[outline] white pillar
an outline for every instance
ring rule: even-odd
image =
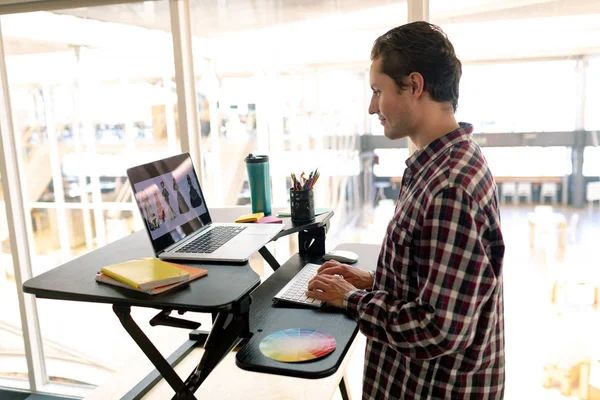
[[[96,61],[90,58],[90,51],[82,47],[79,54],[80,58],[80,90],[81,100],[80,113],[83,129],[83,141],[86,150],[85,153],[90,167],[86,169],[89,173],[92,192],[92,203],[96,235],[96,245],[99,247],[106,245],[106,231],[104,217],[104,211],[101,206],[102,202],[99,169],[94,167],[96,165],[93,160],[97,157],[96,144],[96,133],[92,111],[93,97],[98,87],[103,84],[96,76],[92,76],[93,65]],[[87,184],[85,181],[82,187],[82,196],[87,196]]]
[[[2,177],[1,181],[6,208],[7,221],[16,283],[20,315],[24,346],[28,371],[29,389],[35,394],[45,383],[47,377],[35,297],[30,295],[26,296],[21,289],[24,282],[33,277],[29,243],[31,238],[28,234],[27,225],[31,226],[31,221],[27,218],[23,196],[22,179],[19,169],[17,146],[13,124],[8,80],[5,61],[1,25],[0,20],[0,155],[0,173]]]
[[[136,151],[135,141],[136,139],[136,134],[134,126],[133,115],[129,112],[123,113],[121,118],[125,118],[124,125],[124,132],[127,153],[134,158]],[[128,110],[128,105],[135,101],[135,99],[131,92],[133,92],[127,76],[121,76],[119,88],[121,94],[120,99],[124,110]]]
[[[75,154],[81,157],[84,153],[84,149],[82,145],[82,139],[80,126],[81,122],[81,112],[80,105],[82,101],[81,90],[81,67],[80,58],[81,46],[74,46],[74,78],[72,91],[73,101],[73,115],[72,126],[75,149]],[[85,240],[87,249],[93,249],[93,235],[90,214],[88,205],[89,201],[87,193],[87,185],[86,176],[83,168],[78,168],[78,184],[80,191],[80,200],[82,207]]]
[[[201,145],[194,69],[193,60],[191,25],[191,11],[190,0],[170,0],[170,10],[174,55],[176,84],[177,86],[178,116],[181,150],[185,152],[189,152],[202,186],[204,174]]]
[[[55,126],[54,115],[52,104],[51,88],[46,82],[42,87],[43,103],[44,107],[45,121],[48,137],[48,143],[50,154],[50,167],[53,181],[54,195],[54,201],[56,205],[56,209],[58,226],[58,233],[60,248],[61,262],[67,262],[70,257],[70,245],[68,231],[67,217],[65,207],[65,201],[63,179],[61,168],[61,160]]]
[[[179,149],[176,142],[177,130],[175,114],[174,109],[172,89],[171,73],[169,71],[163,75],[162,81],[164,97],[165,115],[165,123],[169,154],[177,154]]]
[[[407,23],[418,21],[429,21],[429,0],[407,0],[407,10],[408,8],[407,16]]]
[[[223,171],[221,157],[221,150],[220,119],[217,104],[219,100],[219,94],[220,82],[217,76],[216,67],[214,60],[207,60],[206,64],[205,76],[203,80],[205,84],[204,91],[207,101],[209,109],[210,132],[211,148],[212,153],[211,164],[212,171],[214,171],[212,183],[212,193],[215,205],[225,205],[225,189],[223,183]],[[229,186],[229,182],[225,182],[225,186]],[[221,179],[216,178],[218,175]]]
[[[255,87],[262,89],[256,93],[256,109],[257,139],[257,151],[260,153],[267,153],[269,150],[269,137],[271,133],[270,131],[269,116],[273,113],[272,102],[269,95],[271,79],[266,72],[261,70],[255,73]]]
[[[407,23],[418,21],[429,21],[429,0],[407,0]],[[409,154],[413,154],[417,149],[413,142],[408,138],[408,144]]]
[[[587,81],[587,74],[589,63],[587,58],[582,58],[577,60],[576,68],[578,81],[577,84],[577,103],[575,127],[578,136],[585,140],[581,133],[585,128],[585,105]],[[572,158],[573,168],[572,172],[574,176],[574,184],[572,200],[572,205],[577,208],[583,207],[585,202],[584,194],[585,190],[585,178],[583,174],[584,152],[585,144],[578,142],[572,150]],[[563,204],[566,204],[566,194],[567,190],[563,190]]]

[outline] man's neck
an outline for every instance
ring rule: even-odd
[[[409,137],[413,142],[418,150],[422,150],[435,140],[457,129],[459,125],[456,120],[452,109],[444,108],[440,107],[426,114],[426,117],[422,119],[422,123],[417,128],[414,134]]]

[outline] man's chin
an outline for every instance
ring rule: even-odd
[[[407,136],[408,135],[401,133],[403,132],[391,131],[387,129],[384,129],[384,134],[387,138],[391,140],[395,140],[403,138]]]

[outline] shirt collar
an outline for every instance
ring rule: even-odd
[[[457,129],[437,139],[432,142],[422,150],[414,152],[406,161],[407,166],[413,176],[425,166],[434,160],[448,148],[454,145],[471,139],[471,135],[473,131],[473,127],[470,123],[460,122]]]

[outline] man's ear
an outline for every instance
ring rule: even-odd
[[[409,83],[411,87],[411,94],[416,97],[420,97],[424,90],[424,81],[423,77],[420,73],[416,72],[411,72],[408,77]]]

